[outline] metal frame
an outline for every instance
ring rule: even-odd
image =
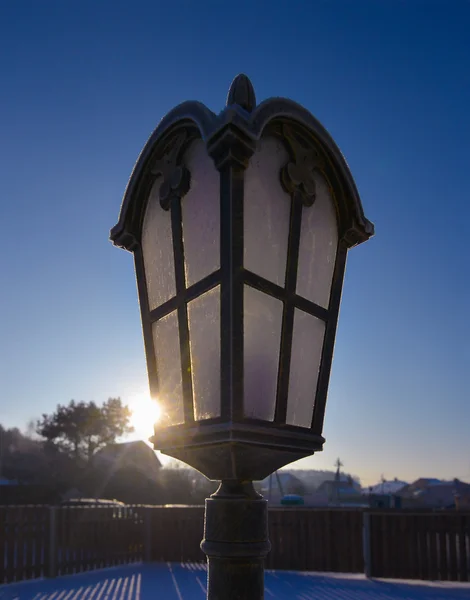
[[[136,164],[125,194],[118,223],[111,231],[111,239],[116,245],[134,252],[150,385],[153,395],[159,390],[151,324],[176,309],[178,317],[183,381],[185,425],[156,430],[153,440],[155,447],[197,468],[212,479],[236,478],[261,479],[277,468],[321,449],[324,441],[321,435],[338,317],[347,250],[373,236],[373,225],[365,218],[357,191],[346,163],[339,150],[324,128],[306,110],[287,99],[269,99],[256,108],[254,90],[246,76],[240,76],[232,83],[225,110],[217,116],[199,103],[191,102],[180,105],[165,117],[150,138]],[[245,269],[243,265],[244,242],[243,237],[244,172],[261,136],[269,134],[280,138],[288,150],[290,159],[280,173],[280,182],[292,198],[285,288],[281,287]],[[243,414],[243,295],[245,284],[283,301],[283,313],[275,419],[271,422],[245,418]],[[184,152],[197,137],[202,137],[220,175],[220,269],[186,289],[182,232],[181,201],[188,189],[190,176],[184,163]],[[311,170],[321,171],[332,189],[337,213],[339,239],[328,310],[296,294],[302,210],[315,202],[315,184]],[[195,422],[190,367],[187,303],[220,284],[221,305],[221,417]],[[311,429],[286,425],[286,419],[294,312],[296,307],[324,321],[326,326]],[[175,266],[176,296],[154,310],[149,310],[140,240],[143,219],[150,190],[156,176],[161,176],[160,201],[163,209],[171,211]]]

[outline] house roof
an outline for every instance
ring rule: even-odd
[[[441,480],[434,478],[420,478],[415,481],[405,486],[399,490],[399,494],[405,496],[415,496],[419,491],[424,490],[443,483]]]
[[[396,479],[394,480],[381,482],[370,488],[366,488],[363,492],[365,494],[381,494],[385,495],[394,494],[405,488],[409,483],[402,481]]]
[[[421,504],[426,506],[435,508],[450,507],[454,505],[456,496],[464,496],[470,492],[470,484],[456,480],[453,481],[439,481],[428,486],[417,487],[411,490],[407,490],[412,497]]]
[[[118,470],[122,468],[134,468],[146,474],[149,478],[154,479],[162,465],[161,464],[155,452],[143,441],[129,442],[109,445],[97,452],[94,458],[95,464]]]

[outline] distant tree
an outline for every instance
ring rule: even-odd
[[[304,496],[306,493],[306,486],[301,481],[297,481],[288,485],[288,490],[285,490],[290,494],[292,494],[300,496]]]
[[[206,499],[217,490],[219,483],[208,479],[203,475],[194,469],[189,469],[191,476],[191,503],[197,505],[203,505]]]
[[[55,461],[51,461],[46,454],[42,443],[21,432],[18,428],[6,429],[0,425],[0,476],[17,484],[7,488],[0,495],[0,504],[29,504],[54,502],[62,479],[63,480],[71,475],[70,465],[64,465],[60,474]]]
[[[162,490],[161,503],[166,504],[192,504],[192,490],[191,473],[190,469],[174,465],[176,466],[162,468],[159,473],[159,482]]]
[[[44,465],[44,460],[41,445],[23,434],[18,428],[6,429],[0,425],[0,476],[20,482],[27,482],[32,481]]]
[[[58,450],[72,458],[77,463],[81,461],[89,462],[96,451],[111,443],[115,443],[117,438],[133,431],[129,423],[131,415],[130,409],[122,403],[121,398],[109,398],[101,407],[93,402],[77,402],[73,400],[67,405],[58,405],[56,411],[50,415],[43,414],[42,419],[38,421],[36,430],[45,442],[45,446],[51,450]]]

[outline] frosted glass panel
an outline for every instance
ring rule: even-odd
[[[219,175],[212,160],[208,155],[203,140],[197,140],[190,147],[186,154],[186,164],[191,174],[190,190],[182,200],[183,231],[186,266],[187,286],[191,285],[219,268],[220,264],[220,190]]]
[[[166,426],[180,424],[184,422],[181,362],[179,340],[179,330],[176,310],[152,325],[157,364],[157,370],[159,385],[158,402],[162,409],[161,425]]]
[[[325,323],[309,314],[297,309],[295,310],[289,386],[286,423],[303,427],[311,427],[315,397],[325,330]]]
[[[153,186],[149,197],[144,219],[142,233],[142,246],[149,303],[151,310],[168,300],[176,294],[170,211],[163,210],[159,201],[159,190],[162,179],[158,177]]]
[[[336,214],[330,190],[323,176],[316,173],[315,177],[317,189],[316,199],[312,207],[303,207],[297,286],[297,294],[306,298],[325,308],[328,308],[331,284],[335,261],[338,238]]]
[[[281,286],[285,285],[285,277],[291,200],[289,195],[283,191],[280,181],[280,171],[288,160],[288,154],[281,142],[271,137],[261,139],[257,150],[252,157],[245,174],[244,195],[244,260],[246,268]]]
[[[194,416],[196,420],[200,420],[220,416],[220,288],[217,287],[192,301],[188,304],[191,356],[191,365],[194,399]]]
[[[274,418],[276,398],[279,356],[283,306],[281,301],[256,290],[246,285],[244,292],[244,412],[246,417],[257,418],[272,421]]]

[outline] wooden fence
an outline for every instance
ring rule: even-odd
[[[364,572],[362,542],[362,514],[361,510],[295,509],[290,509],[270,509],[269,514],[269,529],[272,548],[267,558],[266,568],[311,571],[334,572]]]
[[[389,512],[387,513],[370,513],[370,567],[372,576],[391,578],[461,581],[470,581],[470,513],[450,512],[420,513]]]
[[[453,512],[423,513],[404,511],[374,511],[355,509],[272,508],[269,512],[270,536],[272,548],[267,560],[266,568],[313,571],[357,573],[363,572],[372,577],[470,581],[470,513]],[[187,507],[131,506],[121,507],[65,508],[41,506],[0,507],[0,584],[39,577],[50,577],[123,564],[146,561],[204,562],[205,558],[199,546],[203,531],[203,507]]]

